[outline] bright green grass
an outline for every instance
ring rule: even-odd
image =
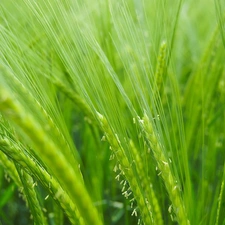
[[[89,225],[117,224],[126,225],[139,224],[224,225],[225,202],[224,197],[225,167],[224,149],[225,145],[225,29],[224,21],[225,5],[222,0],[176,0],[172,1],[158,0],[96,0],[38,0],[2,0],[0,4],[0,174],[0,224],[5,225],[19,224],[52,225],[74,224]]]

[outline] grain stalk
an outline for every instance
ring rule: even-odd
[[[90,123],[95,123],[96,121],[90,108],[80,96],[70,88],[63,83],[63,82],[56,78],[52,79],[51,78],[52,83],[63,93],[72,101],[74,105],[80,109],[84,114],[86,117],[85,119]]]

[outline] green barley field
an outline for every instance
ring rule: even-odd
[[[225,41],[225,2],[220,0],[18,0],[0,0],[0,225],[180,225],[225,225]]]

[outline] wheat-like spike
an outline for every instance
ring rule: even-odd
[[[2,86],[0,89],[0,108],[2,112],[7,118],[11,120],[20,127],[33,143],[34,147],[35,154],[39,156],[44,163],[51,172],[59,181],[63,189],[68,192],[72,200],[77,207],[82,217],[83,217],[87,224],[99,225],[103,223],[102,222],[95,207],[94,207],[91,199],[80,177],[78,165],[73,168],[54,142],[48,136],[43,130],[42,128],[32,116],[33,115],[28,114],[21,104],[17,100],[12,98],[10,94]]]
[[[161,96],[163,92],[163,86],[164,76],[166,64],[166,49],[167,45],[165,41],[163,41],[160,47],[159,54],[158,56],[156,69],[155,76],[156,85],[154,91],[154,95],[158,96],[157,95],[157,92],[159,96]]]
[[[154,191],[153,186],[148,178],[148,175],[145,167],[144,166],[143,161],[132,140],[130,140],[129,144],[135,164],[139,179],[141,183],[142,189],[144,190],[146,197],[146,201],[148,202],[147,206],[149,209],[149,210],[153,211],[153,216],[154,224],[161,225],[163,225],[163,221],[161,212],[157,197],[156,196]]]
[[[172,203],[174,212],[176,215],[177,222],[181,225],[189,225],[189,221],[186,214],[184,205],[181,197],[181,193],[180,188],[171,170],[169,161],[165,155],[162,148],[161,144],[158,139],[155,133],[153,126],[148,117],[146,113],[143,118],[143,119],[138,118],[140,124],[143,129],[146,138],[150,146],[153,153],[158,166],[158,168],[163,179],[171,201]]]
[[[67,215],[72,225],[81,224],[79,225],[84,225],[84,222],[77,208],[71,200],[67,193],[61,188],[60,184],[56,181],[54,177],[52,176],[42,167],[40,165],[35,159],[33,159],[21,149],[21,146],[11,141],[6,137],[5,137],[1,139],[0,140],[0,149],[11,158],[16,162],[20,164],[26,171],[30,171],[31,174],[36,177],[50,194],[58,203],[60,205]]]
[[[33,186],[33,184],[34,182],[32,177],[22,169],[18,166],[18,170],[17,170],[23,185],[23,193],[25,194],[29,207],[30,210],[34,221],[34,224],[37,225],[41,224],[42,225],[47,225],[47,221],[43,213],[42,208],[40,205],[39,201],[38,201],[36,192]]]
[[[37,99],[33,97],[33,96],[21,82],[22,81],[19,81],[17,77],[7,70],[3,68],[1,68],[1,72],[2,70],[6,76],[9,78],[11,82],[13,82],[16,87],[26,96],[26,100],[33,104],[33,108],[34,106],[37,107],[41,112],[41,113],[47,121],[47,125],[45,129],[48,131],[52,130],[51,131],[51,132],[57,139],[58,143],[64,151],[65,152],[69,154],[71,153],[71,150],[68,142],[63,134],[60,130],[59,128],[45,109]],[[73,158],[71,158],[73,165]]]
[[[125,177],[126,179],[129,183],[131,189],[136,200],[141,213],[142,221],[143,219],[144,224],[148,225],[153,224],[153,221],[151,209],[148,206],[148,202],[147,204],[146,199],[137,179],[136,173],[135,175],[133,169],[133,168],[127,157],[123,148],[120,143],[118,136],[114,134],[109,125],[105,117],[99,113],[97,113],[99,119],[103,130],[107,139],[111,146],[110,148],[116,157],[119,162],[119,167],[122,173]],[[122,193],[125,197],[129,197],[129,192],[128,194],[126,191]],[[135,208],[132,214],[135,215],[137,214]],[[115,178],[119,180],[119,175]]]
[[[4,169],[7,174],[9,174],[9,175],[13,180],[17,186],[17,187],[21,187],[22,185],[22,183],[21,182],[15,166],[12,160],[9,159],[1,150],[2,150],[1,147],[1,141],[0,144],[0,163],[1,165]]]

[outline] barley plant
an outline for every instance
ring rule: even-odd
[[[77,225],[225,225],[225,220],[225,67],[225,3],[221,0],[55,0],[1,0],[0,5],[0,225]]]

